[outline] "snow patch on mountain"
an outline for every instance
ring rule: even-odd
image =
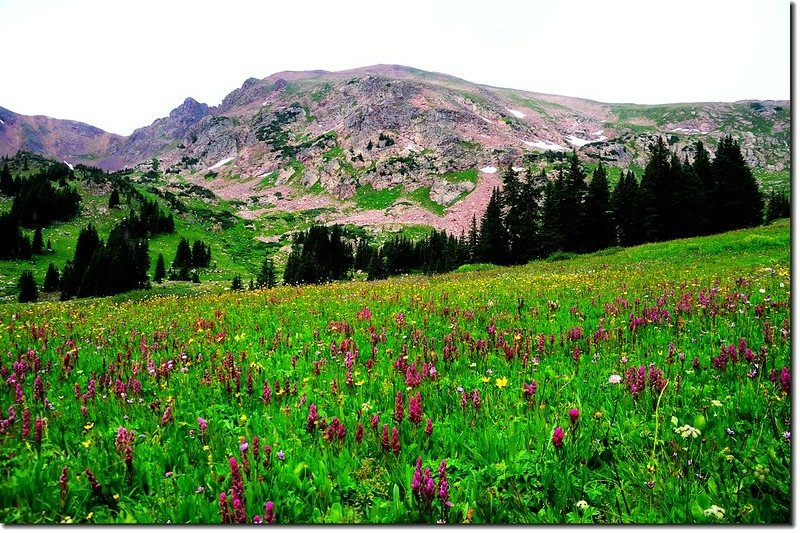
[[[534,142],[523,140],[522,142],[528,146],[544,150],[565,151],[568,149],[550,141],[542,141],[538,140]]]
[[[493,174],[497,172],[497,168],[493,166],[487,166],[480,169],[480,171],[484,173]]]
[[[206,170],[210,171],[214,170],[228,163],[234,159],[234,157],[228,157],[218,162]]]
[[[517,118],[526,118],[525,114],[517,110],[507,108],[507,111]]]

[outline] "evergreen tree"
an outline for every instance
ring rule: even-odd
[[[482,219],[480,231],[480,240],[479,245],[481,261],[501,265],[507,264],[509,252],[508,247],[508,237],[502,219],[502,204],[501,195],[499,189],[495,188],[492,193],[490,200]]]
[[[587,188],[586,181],[586,176],[575,151],[574,150],[569,160],[570,167],[568,173],[564,175],[561,190],[560,222],[563,236],[563,250],[570,252],[584,252],[587,248],[586,240],[587,236],[584,218],[584,200]]]
[[[595,251],[612,246],[615,242],[615,238],[607,175],[605,167],[600,162],[594,171],[591,181],[588,186],[585,203],[585,216],[584,220],[586,231],[586,251]]]
[[[258,276],[257,275],[256,283],[259,288],[273,288],[276,284],[276,276],[274,264],[270,255],[265,258]]]
[[[32,247],[30,239],[26,236],[22,235],[18,242],[18,248],[17,257],[21,259],[31,259],[32,255]]]
[[[59,277],[59,273],[54,263],[50,262],[44,279],[43,288],[43,292],[54,292],[58,290],[60,281]]]
[[[718,217],[719,208],[717,183],[715,181],[709,154],[701,141],[697,141],[695,145],[695,156],[693,164],[693,169],[700,183],[704,205],[704,216],[702,221],[703,227],[700,234],[707,234],[714,231],[714,224]]]
[[[715,231],[725,231],[756,226],[762,223],[763,217],[763,200],[759,191],[758,185],[743,157],[738,143],[729,135],[719,141],[712,167],[714,181],[717,185],[716,193],[719,201],[719,211],[714,225]]]
[[[120,199],[119,192],[117,188],[114,188],[111,193],[108,203],[108,207],[109,209],[117,207],[120,205]]]
[[[372,250],[365,238],[359,239],[357,244],[353,262],[353,269],[355,270],[366,271],[367,268],[371,259]]]
[[[640,187],[639,195],[642,220],[641,221],[644,240],[648,242],[657,242],[670,238],[670,219],[673,215],[671,210],[675,203],[672,186],[672,175],[669,152],[663,138],[659,137],[657,143],[650,148],[651,156],[645,168]]]
[[[780,193],[775,191],[771,191],[768,197],[765,216],[765,222],[768,223],[776,219],[783,218],[789,218],[791,209],[789,197],[784,193]]]
[[[240,274],[236,274],[233,279],[230,287],[232,291],[240,291],[244,288],[243,287]]]
[[[13,196],[16,190],[14,181],[12,177],[7,162],[0,172],[0,193],[9,196]]]
[[[620,246],[631,246],[638,243],[639,228],[640,224],[637,215],[638,193],[639,185],[633,172],[621,170],[619,179],[613,193],[611,202],[616,231],[617,241]]]
[[[34,235],[32,243],[32,252],[36,254],[41,254],[44,250],[44,245],[41,226],[37,226]]]
[[[38,300],[38,289],[32,270],[24,270],[22,273],[18,281],[17,285],[19,292],[18,299],[19,303],[34,302]]]
[[[555,252],[564,249],[564,240],[562,223],[563,215],[563,207],[562,203],[563,191],[563,172],[559,171],[559,175],[555,181],[548,181],[544,190],[544,197],[542,207],[540,239],[541,245],[541,255],[546,257]]]
[[[477,225],[476,217],[474,213],[473,214],[467,239],[468,262],[473,263],[478,262],[480,257],[480,251],[479,246],[480,236]]]
[[[670,165],[673,178],[673,197],[675,202],[672,208],[672,227],[671,238],[682,238],[704,234],[707,227],[705,207],[705,197],[702,185],[693,165],[690,164],[687,157],[681,163],[677,154],[673,154]]]
[[[520,223],[519,238],[515,252],[518,262],[525,263],[538,256],[541,252],[540,233],[540,215],[541,189],[537,184],[537,180],[529,169],[526,174],[526,179],[521,183],[518,202],[519,203]],[[543,172],[539,179],[544,183],[548,181]]]
[[[387,272],[385,259],[378,251],[374,251],[371,257],[367,270],[367,280],[370,281],[384,279],[387,277]]]
[[[153,277],[153,280],[157,283],[161,283],[166,275],[165,265],[165,261],[163,256],[160,252],[157,260]]]
[[[172,263],[172,268],[178,270],[191,268],[193,265],[193,257],[191,248],[187,239],[182,237],[179,242],[178,246],[176,250],[176,255]]]

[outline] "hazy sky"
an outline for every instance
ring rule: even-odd
[[[381,63],[400,64],[439,72],[490,85],[590,98],[607,102],[662,103],[688,101],[732,101],[742,99],[788,99],[790,95],[790,8],[788,0],[673,0],[662,2],[646,0],[469,0],[261,1],[227,0],[223,2],[172,0],[0,0],[0,105],[21,114],[40,114],[82,121],[122,135],[167,114],[188,96],[214,106],[249,77],[263,78],[279,70],[339,70]]]

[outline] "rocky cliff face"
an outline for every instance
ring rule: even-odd
[[[364,224],[422,223],[457,231],[466,227],[473,211],[481,214],[503,166],[544,167],[553,154],[576,150],[583,159],[626,168],[645,165],[648,145],[661,135],[680,153],[692,158],[694,141],[701,140],[712,150],[722,135],[731,134],[739,140],[749,164],[769,172],[789,169],[790,102],[754,102],[649,105],[614,104],[477,85],[454,77],[398,66],[380,65],[341,72],[280,72],[261,80],[249,79],[214,108],[189,99],[165,117],[123,139],[100,131],[66,135],[64,127],[44,136],[54,142],[36,144],[33,136],[25,148],[46,153],[55,149],[55,139],[83,139],[93,150],[94,164],[114,169],[159,159],[161,169],[213,190],[218,196],[239,202],[241,216],[254,219],[270,211],[322,209],[321,219]],[[386,203],[362,202],[363,192],[386,191]],[[0,154],[15,151],[0,145]]]

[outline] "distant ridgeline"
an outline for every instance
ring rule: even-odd
[[[354,248],[341,242],[342,229],[314,227],[296,236],[284,274],[286,284],[316,283],[345,278],[350,268],[367,271],[369,280],[412,271],[429,273],[446,272],[468,263],[523,264],[533,259],[565,257],[571,254],[592,252],[615,246],[627,246],[724,232],[753,226],[790,215],[789,199],[786,193],[773,191],[764,199],[751,170],[745,162],[738,144],[729,136],[721,140],[713,159],[700,141],[696,143],[696,157],[692,163],[670,152],[661,137],[651,148],[650,157],[640,182],[632,171],[622,171],[615,188],[610,190],[606,167],[599,163],[589,180],[575,153],[569,158],[568,169],[562,169],[554,181],[528,173],[523,179],[510,167],[503,172],[503,189],[495,189],[479,224],[474,216],[469,231],[458,238],[435,231],[421,241],[411,242],[407,237],[395,237],[380,247],[372,246],[362,238]]]

